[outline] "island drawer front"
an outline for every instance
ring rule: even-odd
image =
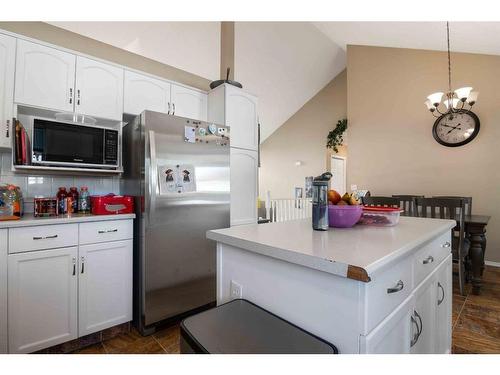
[[[78,224],[64,224],[60,225],[46,225],[27,227],[9,228],[9,254],[32,251],[65,247],[74,246],[78,245]]]
[[[104,242],[132,239],[133,237],[133,220],[112,220],[110,221],[105,221],[85,223],[80,223],[80,244],[90,244]]]
[[[415,254],[413,263],[414,273],[414,285],[415,287],[431,273],[451,252],[451,231],[441,235],[423,247]]]
[[[412,256],[405,258],[388,269],[373,277],[371,281],[364,284],[365,291],[364,310],[364,329],[362,334],[366,335],[385,318],[411,294],[413,288],[412,271]]]

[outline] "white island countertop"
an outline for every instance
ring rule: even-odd
[[[29,226],[61,224],[78,223],[114,220],[134,219],[136,214],[91,215],[93,214],[74,214],[72,215],[62,215],[54,217],[41,217],[37,218],[32,215],[25,215],[21,218],[17,220],[8,220],[0,221],[0,229],[5,228],[25,227]]]
[[[274,223],[242,225],[224,229],[207,231],[207,238],[249,251],[333,274],[357,280],[368,282],[371,275],[387,265],[394,262],[439,235],[451,230],[457,224],[452,220],[447,220],[409,217],[401,217],[398,225],[391,227],[379,227],[363,225],[357,225],[352,228],[331,228],[327,231],[314,231],[311,226],[311,219],[298,220]]]

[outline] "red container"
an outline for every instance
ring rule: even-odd
[[[92,214],[97,215],[124,214],[134,213],[134,205],[132,196],[125,196],[110,194],[103,196],[91,196],[91,210]]]

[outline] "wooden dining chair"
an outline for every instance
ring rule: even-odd
[[[399,201],[399,206],[404,212],[400,215],[407,216],[418,216],[415,209],[415,198],[424,198],[424,196],[422,195],[392,195],[392,197],[398,199]]]
[[[466,279],[465,268],[465,264],[466,258],[469,252],[470,244],[465,238],[464,222],[465,218],[465,203],[463,199],[459,198],[415,198],[415,207],[419,217],[425,217],[456,220],[457,226],[451,230],[458,233],[457,241],[452,241],[452,252],[454,262],[458,263],[459,273],[459,280],[460,294],[465,295],[465,283]]]
[[[399,207],[399,201],[396,199],[391,197],[377,196],[371,196],[367,197],[363,197],[362,202],[364,205],[371,206],[375,206],[394,207]]]
[[[464,207],[466,216],[470,216],[472,213],[472,197],[452,196],[433,196],[433,198],[441,198],[458,199],[456,198],[465,200],[464,201],[465,206]]]

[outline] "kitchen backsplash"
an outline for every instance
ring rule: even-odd
[[[87,186],[91,195],[112,193],[119,194],[120,184],[120,177],[114,177],[73,176],[57,175],[35,175],[14,173],[11,169],[11,152],[0,152],[0,157],[1,161],[0,168],[0,184],[11,183],[20,187],[25,199],[25,211],[28,213],[32,212],[33,200],[34,196],[43,196],[48,197],[55,196],[59,187],[64,186],[68,188],[72,186],[77,186],[79,190],[81,186]]]

